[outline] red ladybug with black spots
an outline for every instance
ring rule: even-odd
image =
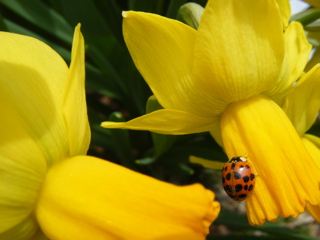
[[[243,201],[252,194],[255,184],[255,175],[252,168],[245,157],[236,156],[229,160],[224,166],[222,170],[222,181],[225,192],[233,199],[237,201]]]

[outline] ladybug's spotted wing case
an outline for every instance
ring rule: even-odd
[[[224,189],[229,196],[233,199],[237,201],[241,201],[245,200],[249,196],[250,196],[253,190],[255,183],[255,175],[246,158],[242,157],[234,157],[227,162],[224,166],[222,170],[222,180]]]

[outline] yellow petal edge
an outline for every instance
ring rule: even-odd
[[[36,215],[41,227],[47,236],[51,239],[93,239],[97,240],[112,239],[203,239],[208,233],[208,228],[213,220],[217,217],[220,209],[219,203],[213,202],[214,194],[199,184],[181,187],[166,183],[127,169],[121,166],[89,156],[78,156],[66,160],[53,167],[49,172],[43,186],[36,210]]]

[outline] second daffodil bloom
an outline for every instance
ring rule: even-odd
[[[71,64],[69,68],[62,58],[48,46],[36,39],[11,33],[0,32],[0,106],[1,110],[0,129],[0,240],[25,240],[48,239],[52,240],[71,239],[97,239],[204,239],[210,225],[219,213],[219,204],[213,201],[214,194],[199,184],[180,187],[151,178],[104,160],[92,157],[86,155],[90,140],[90,136],[85,99],[84,78],[84,42],[79,25],[75,30],[73,43]]]
[[[284,108],[289,118],[292,122],[302,140],[303,143],[317,165],[320,167],[320,138],[316,136],[306,133],[318,117],[320,106],[320,64],[318,64],[301,78],[298,83],[294,88],[292,92],[287,96],[287,103]],[[312,216],[320,223],[320,204],[316,205],[308,204],[307,209]]]
[[[316,205],[320,202],[319,181],[320,171],[308,153],[295,129],[281,107],[285,102],[285,97],[301,74],[308,59],[311,47],[306,40],[302,26],[296,22],[287,23],[290,12],[288,1],[222,0],[209,0],[206,6],[197,30],[177,21],[153,14],[129,11],[123,13],[124,18],[123,29],[125,40],[135,64],[151,88],[156,98],[164,108],[124,123],[103,122],[102,126],[109,128],[123,128],[152,131],[167,134],[185,134],[209,131],[216,141],[223,146],[228,156],[245,156],[253,167],[257,176],[254,192],[246,201],[249,224],[263,225],[266,220],[275,221],[278,216],[287,217],[295,217],[303,211],[308,203]]]

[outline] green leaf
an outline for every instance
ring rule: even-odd
[[[216,224],[222,224],[231,227],[240,229],[241,231],[246,230],[259,230],[264,232],[278,237],[282,237],[282,239],[295,240],[315,240],[315,238],[313,238],[304,234],[285,227],[280,226],[276,223],[267,222],[262,226],[250,226],[248,223],[247,217],[245,215],[241,215],[234,213],[226,211],[221,211],[218,217],[218,219],[213,223]]]
[[[175,19],[177,16],[178,11],[181,6],[187,2],[187,0],[171,0],[169,4],[168,9],[166,13],[166,17]]]
[[[182,145],[175,146],[171,148],[170,149],[162,158],[166,159],[166,161],[176,161],[176,159],[180,159],[180,161],[189,162],[189,158],[191,155],[199,157],[210,160],[211,159],[216,161],[225,162],[228,160],[226,156],[221,150],[222,149],[215,149],[214,146],[204,146],[193,144],[180,144]]]
[[[244,240],[281,240],[285,239],[283,237],[279,237],[267,235],[268,236],[255,235],[250,235],[244,234],[246,235],[234,234],[229,234],[226,236],[209,236],[205,239],[208,240]]]
[[[319,32],[320,30],[320,21],[318,20],[309,24],[304,27],[306,31],[315,32]]]
[[[148,165],[154,162],[155,160],[155,158],[151,157],[147,157],[145,158],[140,159],[136,160],[135,159],[135,163],[139,164],[140,165]]]
[[[71,26],[62,16],[42,2],[37,0],[30,0],[26,1],[16,0],[0,0],[0,4],[5,6],[13,12],[40,29],[47,33],[51,34],[63,42],[71,44],[74,28],[76,25]]]
[[[194,174],[194,170],[192,168],[185,164],[178,164],[178,167],[184,172],[189,175],[193,175]]]
[[[315,135],[319,137],[320,135],[320,122],[318,121],[316,121],[313,125],[307,132],[307,133]]]
[[[0,14],[0,30],[3,31],[9,31],[6,22],[5,24],[5,20],[2,14]]]
[[[96,66],[96,72],[101,75],[104,75],[100,82],[103,82],[103,87],[98,89],[93,90],[100,91],[103,89],[107,89],[107,91],[111,93],[113,97],[117,98],[118,100],[122,100],[122,96],[126,93],[126,88],[122,81],[121,77],[117,71],[115,69],[110,61],[107,57],[109,55],[105,55],[95,47],[93,45],[89,45],[86,49],[86,53],[89,55]]]
[[[298,13],[294,15],[290,18],[290,21],[298,21],[305,26],[315,21],[320,18],[320,9],[316,8],[312,8]]]
[[[111,137],[112,141],[114,144],[114,149],[118,156],[122,162],[123,165],[127,167],[132,169],[136,169],[137,167],[134,161],[134,158],[131,152],[131,147],[128,130],[122,129],[110,129]],[[118,122],[123,122],[124,118],[122,114],[118,112],[114,112],[109,116],[109,120],[111,121]]]
[[[152,137],[155,150],[155,156],[156,158],[160,156],[164,153],[171,147],[174,142],[176,138],[176,136],[172,135],[167,135],[150,132]],[[146,109],[146,113],[149,113],[163,108],[154,96],[152,96],[148,99]]]
[[[163,15],[165,14],[168,2],[167,0],[159,0],[155,1],[145,0],[128,0],[128,4],[129,10],[141,11],[145,12],[149,12],[158,14]]]
[[[117,40],[122,42],[123,41],[122,30],[122,16],[121,12],[125,9],[122,9],[118,0],[107,0],[109,1],[103,0],[95,0],[94,3],[96,4],[98,11],[103,14],[101,14],[107,24],[112,35],[116,37]],[[57,0],[52,0],[55,1]]]

